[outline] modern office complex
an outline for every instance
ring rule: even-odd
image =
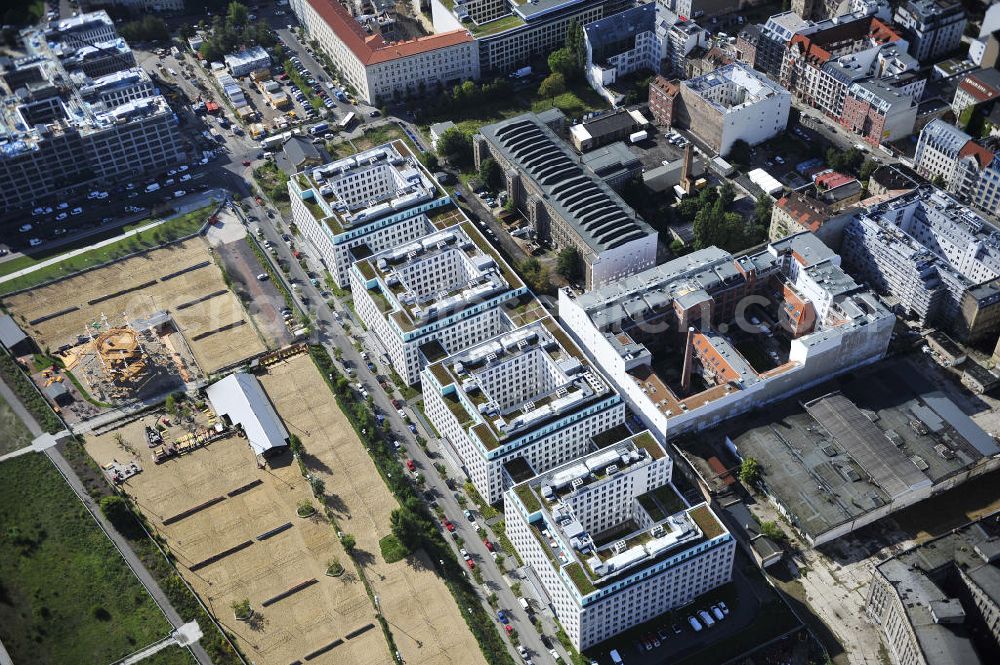
[[[947,534],[921,544],[875,566],[866,605],[866,614],[879,630],[893,662],[931,665],[991,663],[1000,646],[1000,524],[995,513]]]
[[[703,76],[680,82],[676,106],[672,113],[673,125],[688,129],[721,155],[726,155],[736,141],[742,140],[751,145],[756,145],[785,131],[792,100],[789,92],[760,73],[741,63],[732,63]]]
[[[438,0],[430,0],[434,28],[437,33],[459,30],[469,31],[478,46],[478,61],[483,77],[492,77],[510,74],[539,56],[543,57],[564,45],[568,27],[575,22],[582,26],[634,6],[632,0],[534,0],[530,2],[518,2],[514,0],[459,0],[455,2]]]
[[[958,48],[967,22],[964,9],[958,0],[908,0],[899,4],[894,15],[894,22],[903,28],[909,41],[910,54],[921,62],[933,62]]]
[[[469,79],[479,79],[479,51],[476,43],[467,30],[460,28],[406,41],[392,42],[385,40],[377,29],[371,33],[337,0],[291,0],[290,5],[294,13],[311,37],[317,40],[323,50],[338,69],[340,75],[356,90],[359,97],[373,104],[383,104],[402,94],[413,94],[453,85]]]
[[[974,341],[995,335],[1000,328],[1000,233],[977,214],[944,192],[927,185],[879,204],[856,216],[845,228],[842,249],[845,267],[854,275],[869,282],[874,289],[891,297],[893,305],[900,313],[930,325],[937,324],[949,330],[965,341]]]
[[[577,649],[586,649],[621,632],[695,600],[699,595],[730,581],[736,542],[705,503],[690,508],[671,483],[672,464],[649,432],[643,431],[559,466],[508,490],[504,496],[507,532],[519,555],[537,574],[562,626]]]
[[[375,333],[387,352],[397,373],[409,384],[418,383],[423,366],[514,327],[500,305],[511,300],[530,295],[525,285],[495,252],[469,221],[434,230],[429,234],[357,261],[350,272],[354,308],[366,326]]]
[[[505,488],[588,452],[593,436],[624,423],[626,407],[620,396],[553,319],[544,314],[538,319],[477,344],[470,344],[461,351],[426,367],[421,377],[425,412],[451,452],[458,458],[480,494],[490,503],[499,503]]]
[[[840,258],[809,232],[772,242],[764,251],[737,257],[711,246],[577,297],[565,290],[560,293],[559,316],[616,385],[645,424],[662,440],[688,430],[701,429],[795,392],[837,374],[884,357],[896,318],[869,292],[865,291],[839,267]]]
[[[294,224],[317,249],[322,260],[340,287],[345,288],[349,285],[349,269],[355,260],[413,241],[434,229],[424,214],[450,204],[449,200],[420,165],[404,143],[398,141],[357,153],[353,156],[303,171],[290,178],[288,185]]]
[[[111,20],[104,11],[80,15],[45,27],[25,29],[21,34],[28,55],[7,63],[0,75],[0,191],[0,207],[9,210],[26,206],[38,199],[92,180],[129,178],[176,163],[186,158],[177,128],[177,118],[163,97],[156,94],[147,76],[134,68],[135,60],[124,41],[118,38]]]
[[[482,127],[473,140],[477,167],[487,156],[495,159],[503,171],[506,191],[515,205],[530,223],[537,239],[551,241],[556,247],[575,247],[583,258],[585,281],[588,288],[604,284],[653,266],[656,258],[657,234],[599,177],[580,162],[569,146],[534,114],[524,114],[495,124]]]
[[[1000,446],[919,370],[903,360],[892,359],[828,381],[795,396],[772,405],[765,412],[749,414],[727,423],[724,433],[711,432],[742,459],[754,458],[763,470],[761,487],[772,503],[812,547],[840,538],[920,501],[945,492],[961,492],[960,484],[1000,469]]]

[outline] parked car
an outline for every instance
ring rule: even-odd
[[[445,518],[442,522],[442,524],[449,532],[453,532],[455,531],[455,527],[453,523],[449,520]]]
[[[475,522],[475,518],[473,514],[470,510],[467,509],[463,511],[463,512],[466,518],[469,522]]]
[[[71,214],[75,216],[75,215],[79,215],[83,213],[83,208],[81,207],[76,207],[72,209]]]
[[[42,242],[40,239],[36,238],[32,238],[29,240],[29,244],[32,248],[33,247],[41,246]]]
[[[19,231],[23,233],[31,231],[33,227],[31,224],[23,224],[19,229]]]
[[[415,472],[416,468],[414,461],[411,459],[407,459],[406,461],[406,465],[409,471],[414,472]]]

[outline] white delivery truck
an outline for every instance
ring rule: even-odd
[[[614,665],[623,665],[623,660],[620,655],[616,649],[612,649],[609,654],[611,658]]]
[[[647,140],[649,136],[648,132],[646,130],[642,130],[630,134],[629,138],[629,142],[633,144],[641,142]]]

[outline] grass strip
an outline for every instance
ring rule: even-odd
[[[20,401],[45,432],[55,433],[64,430],[63,424],[34,384],[8,352],[4,351],[0,355],[0,377],[14,393]]]

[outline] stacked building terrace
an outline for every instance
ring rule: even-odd
[[[660,438],[688,430],[704,428],[849,369],[884,357],[895,318],[871,293],[864,290],[840,268],[840,258],[808,231],[774,242],[762,251],[737,257],[712,246],[577,297],[565,290],[560,293],[559,316],[606,372],[647,425]]]
[[[584,649],[681,605],[730,580],[736,542],[705,503],[691,508],[671,484],[672,464],[650,433],[645,430],[556,467],[505,492],[507,532],[524,561],[536,571],[563,627],[576,648]]]
[[[355,155],[303,171],[292,177],[288,184],[294,221],[303,234],[313,243],[339,286],[346,287],[349,282],[349,269],[355,260],[414,240],[434,229],[425,213],[447,206],[451,201],[425,171],[404,143],[398,141],[361,152]]]
[[[369,328],[377,333],[398,374],[410,385],[419,381],[421,369],[429,363],[512,328],[513,324],[502,305],[518,306],[534,301],[526,286],[495,252],[471,223],[464,221],[449,227],[435,228],[431,233],[357,261],[351,271],[350,283],[357,313]]]
[[[624,423],[624,405],[619,395],[552,318],[544,315],[537,320],[464,349],[427,367],[421,376],[426,414],[464,467],[480,494],[493,504],[499,501],[505,488],[591,450],[591,437]]]

